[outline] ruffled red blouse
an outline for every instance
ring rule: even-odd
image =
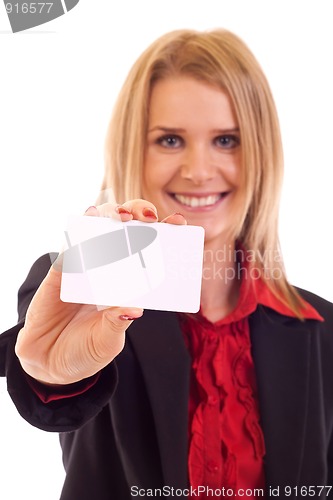
[[[242,279],[237,307],[233,312],[220,321],[212,323],[199,312],[196,316],[180,315],[180,323],[185,340],[192,358],[192,368],[189,407],[189,440],[188,467],[190,486],[198,492],[198,486],[206,488],[199,498],[212,497],[211,490],[230,490],[224,495],[236,499],[238,489],[247,490],[246,498],[255,498],[254,489],[265,487],[264,468],[265,444],[260,422],[255,369],[252,357],[248,317],[256,308],[258,304],[263,304],[284,315],[295,316],[291,310],[276,298],[263,281],[253,279],[246,273],[247,278]],[[304,303],[303,313],[306,318],[323,319],[310,304]]]

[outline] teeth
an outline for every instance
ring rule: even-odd
[[[211,195],[206,197],[184,196],[180,194],[174,194],[175,198],[180,202],[185,205],[192,207],[196,207],[200,206],[201,207],[213,205],[221,198],[221,194],[215,195]]]

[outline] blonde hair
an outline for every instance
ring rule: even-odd
[[[149,46],[132,67],[117,100],[106,137],[106,165],[102,191],[112,188],[118,203],[142,197],[141,191],[150,95],[153,83],[165,78],[182,75],[190,76],[219,88],[228,94],[238,122],[240,133],[242,165],[242,206],[234,236],[245,249],[251,250],[254,257],[252,265],[260,269],[268,286],[298,317],[302,318],[302,300],[294,288],[288,283],[280,254],[278,235],[278,211],[283,172],[283,156],[279,124],[274,101],[266,77],[254,56],[241,39],[227,30],[218,29],[206,32],[199,32],[192,30],[177,30],[162,36]]]

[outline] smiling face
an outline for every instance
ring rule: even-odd
[[[156,205],[160,219],[175,212],[181,212],[190,224],[204,226],[206,234],[206,242],[227,234],[235,223],[240,177],[240,161],[241,151],[238,124],[232,109],[228,96],[218,88],[189,77],[161,79],[153,86],[150,103],[146,151],[143,181],[143,197]]]

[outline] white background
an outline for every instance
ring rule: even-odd
[[[164,32],[178,28],[206,29],[220,27],[231,29],[244,39],[256,55],[268,76],[279,111],[285,150],[286,171],[281,212],[281,239],[288,275],[291,282],[333,301],[333,273],[330,261],[332,238],[330,227],[333,210],[332,182],[333,88],[332,53],[333,41],[332,18],[332,2],[328,0],[307,1],[303,0],[170,0],[166,2],[151,0],[112,2],[108,0],[81,0],[79,4],[65,16],[25,33],[11,34],[4,7],[0,3],[0,177],[1,246],[0,251],[1,301],[0,332],[16,323],[16,292],[34,260],[42,254],[59,249],[66,216],[70,213],[81,213],[96,200],[103,173],[103,144],[107,125],[115,97],[126,74],[134,60],[149,43]],[[57,436],[34,429],[20,418],[6,393],[5,382],[0,383],[0,500],[58,500],[63,474]]]

